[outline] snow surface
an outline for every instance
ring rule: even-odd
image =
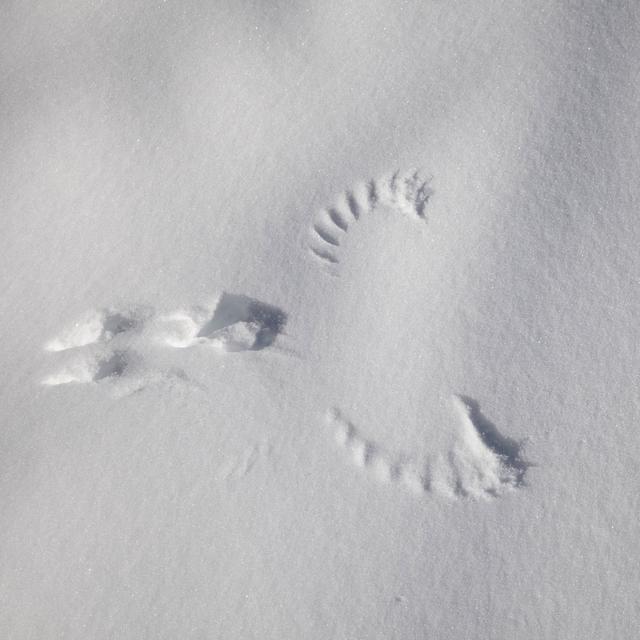
[[[640,4],[633,1],[370,0],[101,2],[20,1],[0,3],[0,478],[0,638],[399,638],[635,638],[640,624],[639,478],[640,203]]]

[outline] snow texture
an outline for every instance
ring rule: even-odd
[[[50,2],[17,0],[0,5],[0,579],[0,637],[12,639],[70,638],[379,639],[635,638],[640,627],[639,476],[640,283],[640,129],[639,124],[640,4],[631,0],[608,2],[381,0],[274,2]]]

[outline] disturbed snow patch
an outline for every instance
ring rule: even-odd
[[[128,364],[127,356],[121,352],[115,352],[106,354],[97,355],[79,356],[64,366],[57,372],[45,378],[43,384],[50,386],[73,383],[84,383],[97,382],[106,378],[122,376]]]
[[[107,309],[92,310],[86,313],[73,324],[64,330],[45,345],[45,350],[55,352],[86,346],[91,344],[108,342],[119,334],[130,331],[138,326],[143,319],[144,313],[139,309],[134,308],[125,310]]]
[[[260,350],[272,345],[283,330],[287,320],[287,313],[276,307],[246,296],[224,292],[212,307],[199,307],[189,311],[177,311],[159,318],[157,325],[159,339],[172,347],[185,348],[200,344],[208,344],[229,351]]]
[[[150,383],[164,380],[189,379],[184,372],[174,367],[158,368],[150,364],[158,347],[184,348],[199,345],[212,345],[229,352],[262,350],[272,345],[283,330],[287,319],[286,314],[278,308],[248,297],[224,292],[211,307],[197,307],[188,311],[178,311],[158,316],[150,309],[133,308],[128,310],[94,310],[87,313],[44,346],[46,351],[61,352],[62,362],[57,371],[45,377],[41,383],[47,386],[56,386],[74,383],[107,383],[117,395],[138,390]]]
[[[415,494],[433,492],[452,497],[488,498],[497,497],[522,485],[528,464],[522,459],[519,444],[499,434],[496,428],[480,413],[477,403],[465,397],[454,396],[451,402],[460,419],[460,435],[448,451],[435,451],[419,460],[415,456],[399,452],[391,452],[380,444],[364,437],[356,427],[335,408],[327,413],[327,421],[334,429],[334,437],[339,446],[346,451],[353,464],[369,472],[379,480],[388,483],[396,483]]]

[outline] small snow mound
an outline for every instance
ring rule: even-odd
[[[261,325],[256,322],[238,322],[214,332],[207,338],[200,339],[231,352],[248,350],[253,349],[257,342],[259,334],[261,330]]]
[[[156,321],[156,338],[161,342],[169,346],[176,348],[186,348],[192,346],[197,340],[198,333],[200,329],[200,325],[197,320],[197,311],[195,314],[184,311],[177,311],[161,317]]]
[[[45,349],[49,351],[56,352],[63,351],[69,349],[88,345],[97,342],[103,334],[104,326],[104,312],[93,310],[87,314],[45,345]]]
[[[456,491],[461,494],[476,497],[497,496],[522,484],[527,465],[521,458],[518,444],[513,440],[500,435],[495,427],[480,413],[478,405],[471,399],[460,396],[453,399],[461,417],[460,440],[452,450],[450,458],[451,465],[456,477]]]
[[[47,351],[58,352],[81,347],[97,343],[107,343],[117,335],[129,331],[137,326],[139,321],[138,316],[135,310],[127,310],[123,311],[111,309],[90,310],[71,326],[63,331],[57,336],[48,342],[44,347]]]
[[[93,381],[94,372],[87,362],[80,361],[67,366],[55,373],[45,378],[42,382],[43,385],[50,386],[55,386],[73,383],[88,383]]]
[[[111,354],[96,356],[88,356],[80,357],[66,365],[57,372],[45,378],[41,384],[48,386],[55,386],[72,383],[81,383],[85,384],[100,381],[104,379],[118,377],[123,374],[128,365],[125,355],[119,351]]]
[[[156,322],[155,330],[157,340],[169,346],[177,348],[185,348],[200,344],[204,344],[219,347],[227,351],[261,350],[273,344],[277,337],[283,331],[288,316],[280,309],[243,295],[232,294],[224,292],[212,306],[205,308],[197,307],[189,311],[180,310],[161,317]]]

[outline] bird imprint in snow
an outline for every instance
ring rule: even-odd
[[[421,495],[432,492],[456,498],[486,498],[497,497],[522,486],[528,465],[521,456],[521,444],[500,434],[496,428],[480,411],[477,402],[464,396],[453,396],[452,404],[460,419],[460,435],[450,451],[436,452],[419,460],[399,452],[388,451],[384,446],[367,438],[336,408],[327,413],[327,421],[333,428],[336,442],[347,454],[353,464],[365,470],[382,482],[398,484],[415,494]]]
[[[356,185],[353,189],[342,194],[333,206],[323,209],[316,215],[310,231],[309,250],[314,257],[329,266],[340,262],[340,247],[351,227],[360,220],[375,211],[385,209],[391,212],[406,215],[420,221],[426,220],[425,208],[432,192],[428,185],[428,181],[417,171],[403,173],[398,171],[391,175]]]

